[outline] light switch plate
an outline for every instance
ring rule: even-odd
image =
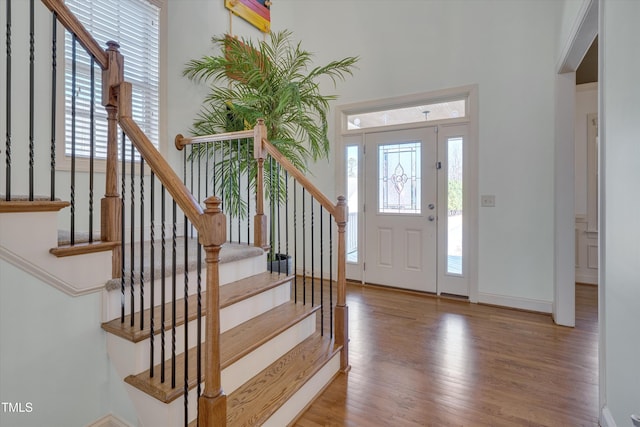
[[[495,195],[482,195],[481,198],[481,206],[484,207],[495,207]]]

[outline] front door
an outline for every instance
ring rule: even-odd
[[[437,231],[437,127],[369,133],[365,137],[365,248],[364,280],[368,283],[398,287],[427,292],[436,292]]]

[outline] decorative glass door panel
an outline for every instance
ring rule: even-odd
[[[378,146],[379,169],[378,174],[379,183],[378,212],[384,213],[421,214],[421,141],[398,144],[383,144]]]

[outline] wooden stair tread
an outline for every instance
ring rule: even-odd
[[[92,253],[103,252],[112,250],[120,245],[119,241],[111,242],[96,241],[89,243],[90,242],[77,243],[73,245],[65,245],[50,249],[49,252],[57,257],[75,256],[76,255]]]
[[[275,273],[265,272],[224,285],[220,287],[220,308],[224,308],[238,302],[280,285],[292,279],[293,277]],[[151,308],[143,311],[145,320],[142,330],[140,326],[140,313],[134,313],[134,326],[131,326],[131,315],[125,315],[124,322],[117,318],[102,324],[102,328],[106,331],[133,342],[139,342],[149,337],[151,332],[150,323]],[[187,301],[188,311],[187,316],[188,322],[197,318],[197,295],[190,295]],[[185,323],[184,298],[176,300],[176,327]],[[165,330],[171,329],[171,303],[166,303],[165,308]],[[161,317],[161,306],[155,306],[154,311],[154,324],[159,325]],[[202,292],[202,316],[207,314],[206,302],[206,292]],[[159,333],[159,327],[153,333]],[[155,295],[158,300],[159,295]]]
[[[52,212],[59,211],[71,204],[68,202],[59,200],[59,199],[51,201],[50,199],[43,197],[34,197],[34,200],[30,201],[27,197],[15,197],[10,200],[0,200],[0,213],[12,213],[35,212]]]
[[[340,349],[332,340],[315,333],[282,357],[232,393],[227,398],[227,424],[235,426],[249,426],[262,425],[271,416],[329,361]]]
[[[294,276],[289,276],[284,274],[265,272],[260,274],[252,276],[227,284],[221,286],[220,291],[220,307],[224,308],[268,290],[288,281],[293,280]]]
[[[287,329],[306,317],[316,312],[320,307],[303,306],[290,301],[275,308],[221,334],[220,338],[221,360],[221,369],[225,368]],[[176,368],[175,377],[178,385],[175,389],[171,387],[171,361],[165,361],[165,382],[161,383],[160,364],[154,366],[154,377],[150,378],[150,370],[124,378],[126,382],[163,402],[168,403],[183,395],[184,388],[185,356],[183,353],[176,355]],[[190,348],[186,362],[188,371],[188,387],[192,390],[197,384],[197,347]],[[204,350],[201,356],[204,363]]]

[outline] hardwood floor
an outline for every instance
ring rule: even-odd
[[[350,313],[350,372],[337,378],[293,425],[301,427],[342,426],[598,426],[598,368],[597,287],[582,284],[576,287],[576,328],[555,326],[549,315],[512,310],[376,288],[348,285],[348,302]]]

